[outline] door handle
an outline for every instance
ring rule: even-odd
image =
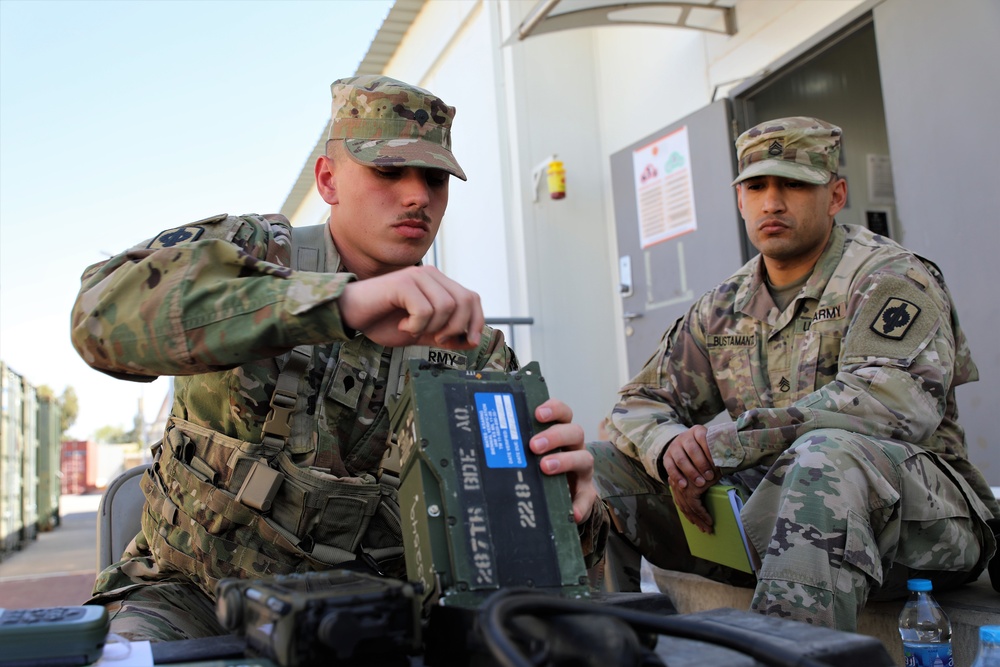
[[[623,319],[627,322],[635,319],[644,317],[642,313],[630,312],[623,313]]]

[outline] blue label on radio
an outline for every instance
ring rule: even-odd
[[[521,436],[512,394],[500,392],[494,393],[478,392],[474,394],[486,464],[491,468],[526,468],[523,442]]]

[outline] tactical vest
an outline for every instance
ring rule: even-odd
[[[183,572],[211,596],[222,577],[256,578],[278,574],[325,569],[359,559],[378,571],[397,576],[404,574],[398,500],[398,471],[383,463],[378,473],[339,478],[323,471],[321,457],[310,468],[296,464],[296,453],[304,451],[303,442],[314,434],[319,411],[307,415],[298,396],[299,381],[313,354],[311,346],[301,346],[279,359],[280,372],[271,401],[271,411],[265,423],[261,442],[241,441],[176,417],[169,419],[162,442],[154,446],[154,464],[141,483],[147,504],[142,516],[142,528],[162,575]],[[293,229],[292,269],[324,272],[326,225]],[[407,358],[427,358],[427,347],[393,348],[390,361],[386,397],[401,392]],[[377,434],[387,430],[388,411],[383,405],[369,431]],[[465,367],[472,368],[483,349],[465,354]],[[357,368],[357,360],[345,357],[342,345],[339,364]]]

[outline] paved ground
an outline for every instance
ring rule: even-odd
[[[3,554],[0,563],[0,608],[13,609],[81,604],[89,597],[96,573],[96,520],[100,494],[62,495],[60,502],[60,525],[47,532],[39,533],[37,539],[22,545],[20,550]]]

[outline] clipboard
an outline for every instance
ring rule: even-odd
[[[760,567],[760,561],[754,548],[747,538],[740,516],[743,501],[734,485],[715,484],[700,498],[713,519],[713,533],[702,533],[678,508],[678,514],[689,549],[693,556],[721,564],[747,573],[756,574]]]

